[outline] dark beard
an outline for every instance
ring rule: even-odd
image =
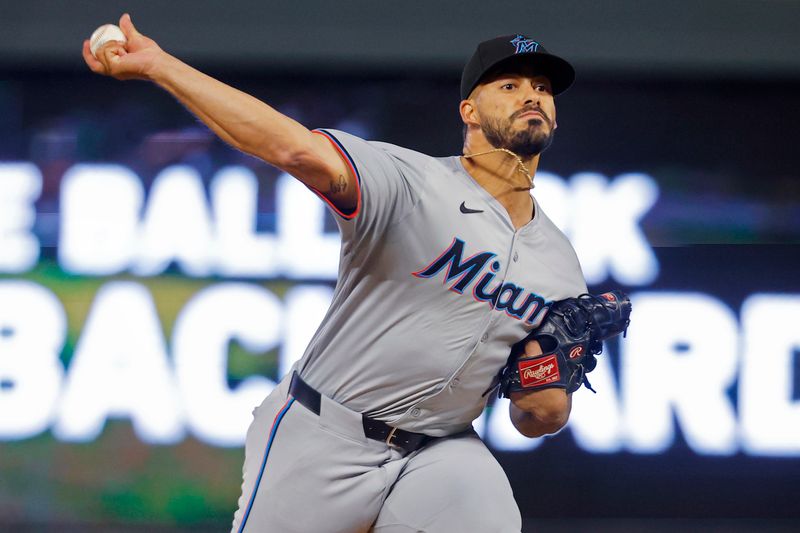
[[[546,133],[540,126],[545,122],[541,119],[531,119],[527,121],[528,125],[526,129],[514,132],[512,128],[512,120],[497,120],[487,119],[482,126],[483,133],[489,143],[496,148],[505,148],[524,158],[538,155],[547,149],[552,142],[554,129],[550,128]]]

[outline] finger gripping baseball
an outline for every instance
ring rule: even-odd
[[[597,361],[595,355],[602,353],[603,341],[626,331],[630,322],[631,304],[627,295],[621,291],[616,290],[597,295],[585,294],[575,298],[570,298],[552,303],[549,312],[539,327],[523,341],[522,346],[530,340],[539,341],[543,354],[527,357],[520,349],[513,350],[505,367],[501,369],[499,376],[499,395],[508,397],[511,392],[528,391],[554,387],[563,388],[570,394],[585,384],[592,391],[586,375],[594,369]]]
[[[105,24],[96,29],[90,37],[90,51],[96,59],[98,52],[106,43],[114,41],[119,42],[123,44],[127,43],[127,39],[122,31],[118,26],[111,24]]]

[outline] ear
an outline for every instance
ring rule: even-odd
[[[469,99],[465,100],[462,100],[459,106],[460,113],[463,123],[468,126],[475,125],[479,125],[479,116],[475,105],[473,101]]]

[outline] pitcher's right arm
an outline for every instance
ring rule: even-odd
[[[156,42],[138,32],[132,23],[129,14],[121,16],[119,25],[128,40],[126,44],[111,40],[98,50],[96,59],[90,52],[88,39],[83,45],[83,57],[93,72],[121,79],[140,79],[152,81],[169,92],[228,144],[289,173],[305,184],[321,193],[342,212],[351,212],[357,208],[358,196],[358,184],[349,167],[327,138],[313,133],[301,124],[254,97],[221,82],[201,72],[163,51]]]

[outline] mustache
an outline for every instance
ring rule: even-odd
[[[525,113],[533,111],[533,112],[537,112],[542,115],[544,121],[552,128],[552,121],[544,111],[538,106],[527,106],[513,113],[510,117],[512,121],[520,116]]]

